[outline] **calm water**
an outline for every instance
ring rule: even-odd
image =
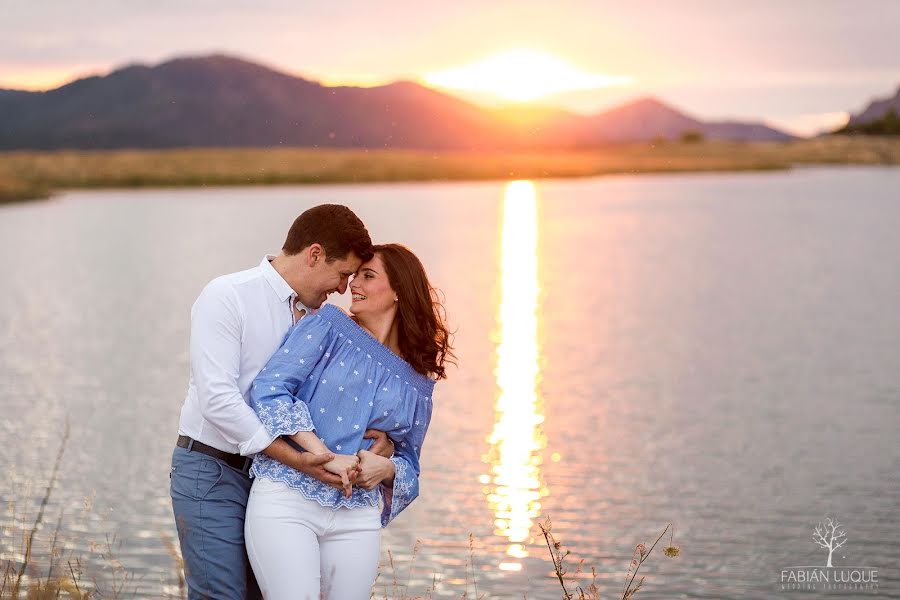
[[[846,168],[758,174],[627,177],[514,184],[484,183],[86,192],[68,193],[48,202],[0,207],[0,445],[2,564],[23,549],[22,533],[36,518],[68,418],[72,432],[34,546],[47,549],[55,529],[68,554],[99,563],[108,551],[135,577],[128,586],[148,598],[180,593],[170,548],[175,536],[166,479],[188,372],[189,307],[204,283],[218,274],[250,267],[279,246],[291,220],[307,206],[326,201],[349,204],[366,221],[375,241],[399,241],[414,248],[445,295],[461,363],[436,394],[436,412],[423,457],[423,495],[383,536],[384,561],[390,548],[396,567],[386,566],[376,587],[380,596],[396,577],[422,596],[437,578],[436,597],[460,597],[472,578],[469,533],[472,537],[477,591],[491,598],[560,598],[537,522],[549,514],[574,574],[579,561],[596,568],[603,598],[618,596],[635,543],[652,541],[670,520],[683,555],[670,560],[657,551],[645,566],[644,598],[765,598],[822,595],[780,589],[780,572],[791,565],[824,565],[827,552],[812,543],[815,524],[832,515],[846,525],[848,543],[834,554],[834,564],[876,567],[881,585],[877,592],[832,591],[830,597],[900,597],[900,169]]]

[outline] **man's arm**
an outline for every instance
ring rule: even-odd
[[[390,459],[393,455],[395,448],[393,441],[389,438],[385,432],[373,429],[367,429],[364,435],[364,439],[371,439],[375,440],[368,451]]]
[[[296,470],[313,477],[326,484],[339,489],[344,489],[341,477],[325,470],[323,465],[334,458],[334,454],[330,452],[319,454],[315,454],[311,452],[300,452],[291,446],[283,439],[279,437],[274,440],[263,452],[272,458]]]
[[[240,371],[242,316],[238,300],[231,287],[220,281],[213,281],[203,290],[192,308],[190,346],[191,371],[198,394],[199,409],[205,420],[212,424],[227,441],[236,445],[241,455],[250,455],[260,451],[272,442],[273,437],[268,434],[256,414],[246,403],[241,393],[238,382]]]
[[[298,451],[277,436],[270,434],[254,410],[246,403],[238,384],[240,365],[242,318],[237,299],[230,288],[214,281],[205,288],[193,306],[191,324],[191,368],[198,394],[200,412],[228,441],[237,445],[241,454],[246,456],[262,452],[297,470],[339,489],[343,488],[341,478],[325,470],[321,465],[330,460],[321,456]]]

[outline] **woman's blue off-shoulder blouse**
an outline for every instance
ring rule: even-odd
[[[349,500],[341,491],[326,485],[263,454],[256,455],[251,470],[252,475],[283,482],[297,490],[306,498],[336,509],[342,507],[377,506],[381,496],[384,501],[381,520],[384,527],[418,496],[419,457],[432,412],[433,380],[416,372],[411,366],[372,337],[340,309],[326,304],[321,310],[300,320],[254,381],[250,393],[251,405],[271,435],[289,435],[302,431],[314,431],[332,452],[350,455],[371,446],[372,440],[363,439],[365,430],[371,428],[386,432],[395,443],[394,465],[396,473],[393,486],[369,491],[355,486]]]

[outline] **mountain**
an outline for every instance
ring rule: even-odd
[[[792,139],[789,135],[761,124],[733,122],[705,122],[690,116],[654,98],[642,98],[597,115],[586,117],[584,123],[571,124],[578,130],[564,133],[577,140],[578,145],[588,146],[605,143],[635,141],[649,141],[659,138],[675,140],[687,133],[696,132],[708,139],[730,140],[777,141]]]
[[[688,131],[701,131],[703,124],[698,120],[691,118],[654,98],[643,98],[637,100],[588,118],[588,126],[585,130],[583,143],[588,144],[599,142],[613,142],[637,140],[644,141],[659,137],[674,139]]]
[[[28,95],[30,92],[23,91],[10,89],[6,89],[0,88],[0,99],[4,98],[21,97]]]
[[[530,107],[496,110],[483,108],[410,81],[369,88],[327,86],[233,57],[215,55],[171,60],[155,66],[130,65],[104,76],[87,77],[47,92],[0,91],[0,149],[222,147],[306,146],[310,147],[414,148],[440,150],[477,150],[591,146],[604,143],[650,140],[661,136],[674,139],[689,130],[717,139],[786,139],[790,136],[759,124],[731,123],[706,123],[686,115],[654,99],[642,99],[597,115],[584,116],[553,108]]]
[[[884,118],[887,114],[889,110],[893,108],[896,114],[900,114],[900,87],[892,97],[873,100],[869,104],[862,112],[852,115],[849,120],[847,126],[852,128],[853,127],[873,122]]]
[[[872,101],[864,111],[851,117],[846,125],[833,133],[841,134],[862,134],[883,136],[888,135],[895,136],[900,134],[900,88],[893,97]]]
[[[235,58],[220,56],[176,59],[154,67],[132,65],[105,76],[84,78],[48,92],[0,96],[0,148],[95,148],[211,146],[308,146],[476,148],[500,138],[498,126],[480,109],[415,84],[399,83],[374,88],[328,87]]]

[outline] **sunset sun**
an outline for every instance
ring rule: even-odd
[[[619,77],[587,72],[553,55],[533,50],[520,49],[505,52],[488,57],[478,62],[447,70],[429,73],[424,78],[425,82],[436,87],[475,92],[485,92],[511,101],[527,101],[562,92],[593,89],[625,85],[631,82],[631,77]]]

